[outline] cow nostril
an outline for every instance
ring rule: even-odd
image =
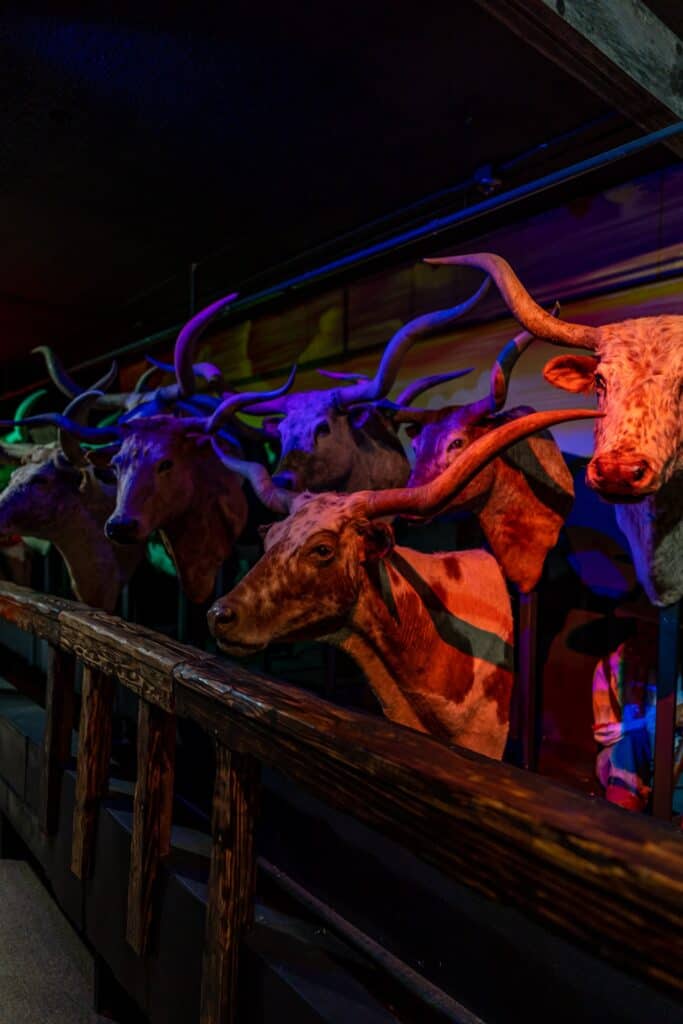
[[[635,482],[637,482],[642,480],[645,476],[647,472],[648,468],[647,463],[642,461],[634,467],[632,475]]]
[[[117,541],[121,543],[136,541],[139,528],[139,520],[129,517],[121,517],[116,519],[112,519],[107,522],[105,526],[105,533],[110,540]]]
[[[219,609],[212,609],[209,614],[210,627],[213,632],[218,627],[227,627],[233,625],[236,621],[238,616],[236,610],[229,606],[225,606]]]

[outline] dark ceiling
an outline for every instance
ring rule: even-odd
[[[92,13],[93,5],[61,5],[61,15],[4,11],[0,18],[0,267],[0,360],[13,363],[6,380],[25,375],[27,354],[35,344],[52,343],[70,360],[88,357],[177,322],[187,311],[188,265],[198,263],[198,300],[253,282],[267,269],[353,227],[469,177],[482,164],[500,165],[550,138],[593,123],[592,128],[537,153],[509,173],[531,177],[638,132],[586,90],[482,12],[473,1],[328,3],[226,5],[207,14],[194,4],[117,4],[114,15]],[[662,17],[683,21],[679,3],[653,2]]]

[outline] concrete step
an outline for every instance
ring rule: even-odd
[[[92,957],[28,865],[22,861],[0,860],[0,1024],[105,1024],[105,1019],[92,1012],[94,972]]]

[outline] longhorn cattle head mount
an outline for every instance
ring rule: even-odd
[[[419,339],[450,326],[470,311],[480,300],[489,286],[486,280],[473,297],[452,308],[418,317],[401,327],[387,344],[376,373],[371,379],[352,374],[326,374],[342,384],[326,390],[300,393],[252,405],[248,412],[274,418],[266,420],[265,426],[280,443],[281,456],[274,475],[278,485],[295,490],[306,489],[318,492],[331,489],[349,491],[365,488],[379,488],[405,482],[408,472],[408,463],[388,412],[383,409],[382,403],[394,384],[403,358],[407,352]],[[471,371],[463,370],[446,375],[445,379],[454,379]]]

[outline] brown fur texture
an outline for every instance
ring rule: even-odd
[[[291,516],[269,528],[263,558],[230,594],[216,601],[209,614],[210,628],[223,649],[238,656],[258,650],[275,640],[323,639],[349,652],[360,664],[389,719],[500,759],[508,733],[511,671],[512,615],[505,581],[493,557],[482,551],[428,555],[393,546],[393,531],[384,521],[366,520],[353,495],[305,494],[295,500]]]
[[[247,520],[247,506],[240,477],[225,468],[213,451],[208,436],[189,429],[182,419],[171,416],[155,416],[123,423],[124,439],[111,464],[117,476],[117,494],[116,507],[107,524],[108,531],[112,531],[112,524],[127,520],[130,527],[126,539],[138,542],[145,539],[156,529],[160,530],[174,560],[182,586],[191,601],[202,602],[211,596],[218,570],[231,551]]]
[[[471,510],[477,517],[493,553],[507,579],[525,593],[533,589],[539,581],[548,552],[555,546],[561,528],[572,506],[574,494],[573,481],[560,450],[548,431],[519,443],[489,464],[443,511]],[[408,486],[419,486],[439,476],[474,440],[503,422],[525,415],[533,410],[524,406],[472,425],[468,416],[468,407],[451,406],[438,411],[413,436],[415,464],[408,482]]]
[[[561,355],[547,363],[544,374],[551,384],[575,392],[597,392],[599,409],[605,414],[595,424],[595,452],[587,470],[587,483],[602,496],[617,503],[617,519],[630,544],[638,577],[652,603],[665,606],[683,598],[683,316],[661,316],[634,319],[597,328],[598,342],[594,355]]]
[[[112,545],[104,536],[104,524],[114,508],[116,497],[115,485],[99,480],[93,467],[77,468],[65,459],[57,443],[33,448],[25,454],[22,464],[13,473],[9,483],[0,496],[0,535],[16,533],[52,542],[64,558],[75,595],[84,602],[107,611],[114,611],[122,587],[127,583],[144,554],[144,545],[136,544],[123,548]]]

